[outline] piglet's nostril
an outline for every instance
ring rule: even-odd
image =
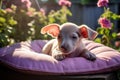
[[[60,48],[65,49],[65,46],[63,45],[60,46],[62,47]]]
[[[61,45],[61,48],[65,50],[68,48],[64,45]]]

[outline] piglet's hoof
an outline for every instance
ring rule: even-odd
[[[87,60],[94,61],[95,61],[97,57],[96,56],[96,55],[85,49],[82,53],[81,56],[87,59]]]
[[[93,61],[97,60],[96,59],[96,55],[92,53],[90,53],[88,58],[86,59]]]
[[[57,54],[59,55],[55,55],[54,58],[59,61],[66,59],[65,58],[65,56],[61,54]]]

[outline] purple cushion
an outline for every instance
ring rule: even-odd
[[[41,53],[41,50],[45,43],[45,41],[39,40],[33,40],[35,41],[27,42],[27,41],[25,42],[17,43],[13,45],[5,47],[0,49],[0,61],[8,66],[20,71],[32,73],[37,74],[52,74],[58,75],[63,74],[61,75],[76,74],[92,74],[108,72],[120,69],[120,53],[117,51],[113,49],[98,43],[96,43],[92,41],[87,40],[83,40],[83,41],[85,44],[87,49],[93,53],[96,54],[97,58],[97,60],[93,62],[93,61],[86,60],[86,59],[82,57],[68,58],[64,60],[60,61],[55,60],[54,58],[48,55]]]

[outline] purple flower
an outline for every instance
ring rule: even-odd
[[[110,21],[111,20],[109,20],[105,18],[99,18],[98,22],[101,26],[102,28],[106,28],[111,29],[112,25]]]
[[[57,3],[61,6],[66,6],[71,7],[71,2],[67,0],[59,0],[59,3]]]
[[[97,5],[99,7],[107,7],[109,2],[109,0],[98,0]]]

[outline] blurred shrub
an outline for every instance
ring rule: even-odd
[[[0,47],[10,44],[13,42],[12,36],[15,32],[15,25],[17,25],[17,22],[12,15],[14,14],[13,10],[12,12],[11,9],[5,9],[7,10],[0,9]]]
[[[31,4],[30,1],[29,0],[19,0],[21,1],[14,0],[8,0],[14,2],[15,1],[15,4],[9,5],[9,8],[1,9],[0,10],[0,47],[1,47],[14,43],[22,41],[38,39],[51,39],[51,37],[46,34],[47,35],[42,35],[40,32],[41,28],[48,24],[52,23],[56,23],[61,24],[67,21],[67,16],[71,16],[72,15],[67,6],[61,6],[61,8],[60,9],[55,11],[56,10],[50,10],[50,12],[46,13],[44,9],[42,7],[39,11],[32,7],[31,8]],[[29,1],[30,2],[26,2],[28,1]],[[23,4],[21,5],[18,4]]]

